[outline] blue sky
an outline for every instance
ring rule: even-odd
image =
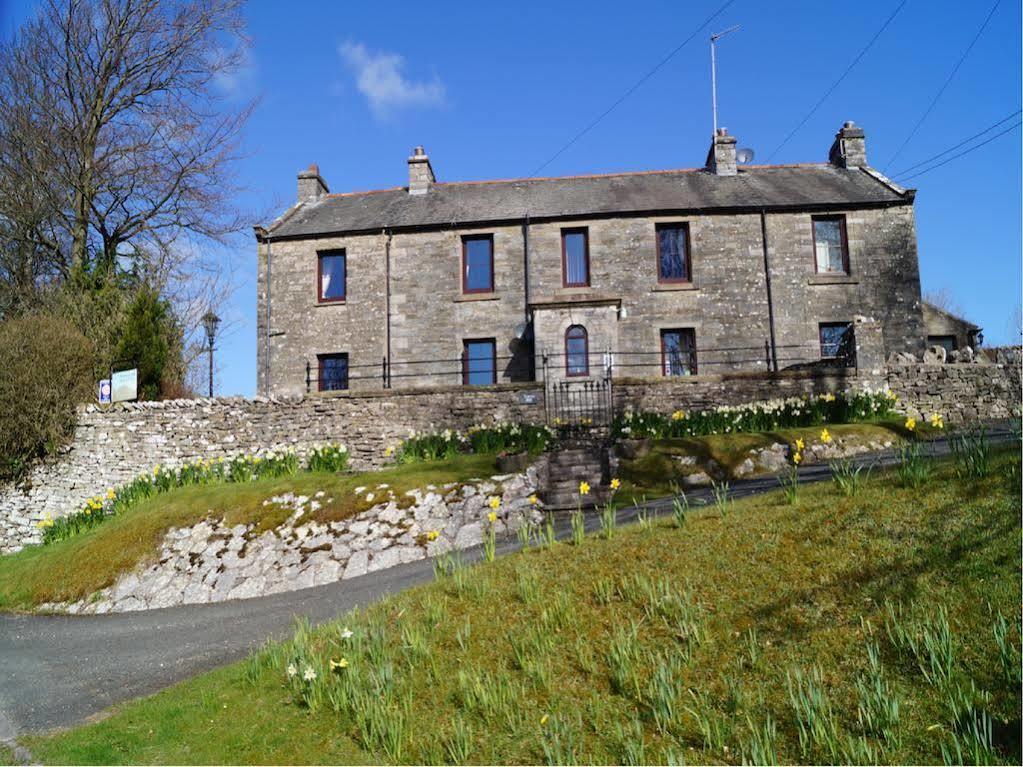
[[[316,161],[333,192],[403,185],[410,147],[425,144],[440,181],[529,176],[695,30],[725,1],[601,3],[576,3],[429,3],[251,2],[247,14],[253,46],[247,69],[226,86],[238,101],[257,96],[262,100],[247,129],[240,179],[247,189],[239,203],[255,211],[280,211],[294,200],[296,172]],[[708,34],[739,23],[742,28],[719,43],[719,121],[757,154],[756,163],[825,161],[834,133],[845,119],[866,128],[870,164],[890,174],[941,152],[1021,108],[1020,3],[1004,0],[931,114],[893,163],[889,161],[933,99],[994,4],[992,0],[973,3],[908,0],[870,50],[783,148],[774,150],[826,92],[901,1],[865,0],[858,3],[737,0],[598,125],[543,169],[542,176],[698,166],[704,162],[711,131]],[[984,327],[989,345],[1013,341],[1010,319],[1021,298],[1021,142],[1018,128],[974,152],[906,183],[918,189],[916,208],[923,290],[946,290],[972,320]],[[217,387],[223,394],[255,393],[255,244],[247,234],[223,256],[236,277],[234,300],[220,312],[231,321],[222,341]],[[34,7],[30,0],[0,0],[5,34]]]

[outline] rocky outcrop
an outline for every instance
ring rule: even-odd
[[[529,499],[537,490],[537,472],[531,467],[521,474],[495,476],[468,484],[449,484],[410,491],[399,498],[386,484],[369,489],[381,502],[349,519],[331,522],[305,521],[328,499],[322,490],[311,497],[287,494],[265,499],[264,505],[290,509],[288,521],[274,529],[257,533],[255,524],[229,526],[217,519],[207,519],[189,527],[173,528],[166,533],[157,561],[145,563],[120,576],[114,584],[78,602],[44,604],[38,609],[74,613],[122,612],[253,597],[323,585],[482,543],[489,512],[488,500],[495,495],[502,499],[493,528],[498,536],[515,530],[526,521],[538,521],[540,515]]]

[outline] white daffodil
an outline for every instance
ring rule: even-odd
[[[305,669],[303,676],[304,680],[308,681],[312,681],[316,679],[316,672],[312,667],[308,666]]]
[[[294,664],[289,664],[286,670],[287,674],[289,678],[294,677],[297,673],[297,669]]]
[[[345,627],[340,633],[341,639],[346,640],[353,636],[353,632],[349,628]]]

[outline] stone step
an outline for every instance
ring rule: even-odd
[[[545,508],[551,510],[574,510],[579,507],[591,510],[594,506],[605,503],[609,495],[608,489],[602,488],[592,488],[589,494],[580,497],[577,487],[563,490],[559,488],[555,489],[550,489],[542,493],[541,498]]]

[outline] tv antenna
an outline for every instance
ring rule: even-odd
[[[710,36],[711,64],[712,86],[712,104],[713,126],[712,136],[716,136],[718,127],[716,89],[716,44],[717,40],[739,29],[741,25],[735,25],[723,31]]]

